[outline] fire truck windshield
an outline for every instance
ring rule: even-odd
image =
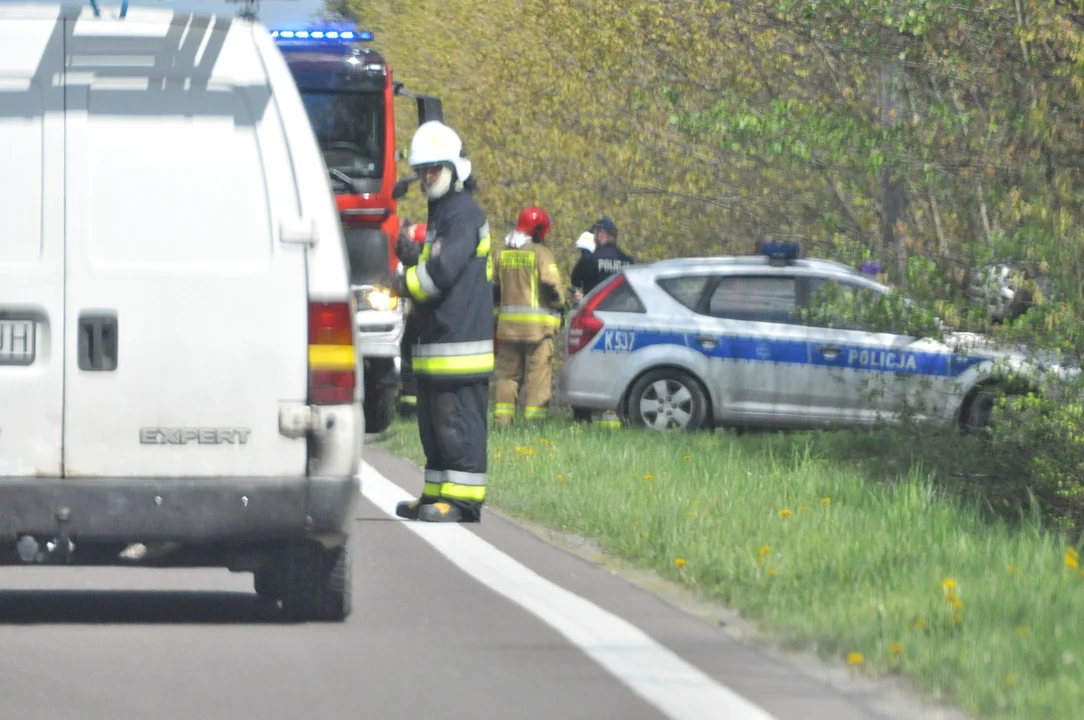
[[[383,95],[379,92],[356,92],[302,91],[302,97],[314,131],[329,169],[337,170],[353,179],[382,179],[385,156],[385,124]]]

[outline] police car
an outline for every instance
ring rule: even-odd
[[[845,299],[892,292],[872,277],[837,262],[800,258],[796,243],[771,243],[755,256],[671,259],[648,265],[629,266],[592,291],[568,323],[565,333],[566,358],[558,380],[558,400],[579,415],[593,411],[612,411],[631,424],[661,431],[718,426],[794,428],[871,426],[879,420],[898,420],[904,401],[918,417],[971,428],[987,426],[997,391],[991,376],[1002,359],[1019,372],[1035,368],[1035,360],[1018,351],[1001,351],[980,335],[960,333],[947,334],[944,341],[877,331],[809,312],[817,295],[831,286]]]

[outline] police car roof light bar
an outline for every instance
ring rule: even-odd
[[[321,25],[296,28],[281,28],[271,29],[270,36],[277,39],[318,41],[332,43],[355,42],[371,42],[374,37],[373,31],[358,31],[351,23],[341,25]]]
[[[761,249],[762,254],[768,257],[770,264],[777,265],[784,265],[793,260],[797,259],[800,253],[800,249],[797,243],[789,242],[775,241],[762,244]]]

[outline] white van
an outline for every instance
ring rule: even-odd
[[[291,74],[265,28],[247,20],[132,7],[123,18],[118,7],[0,4],[0,564],[44,563],[226,568],[255,574],[256,592],[279,602],[291,619],[338,621],[350,614],[349,534],[357,501],[363,430],[346,252],[324,162]]]

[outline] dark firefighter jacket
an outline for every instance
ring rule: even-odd
[[[500,341],[536,343],[546,338],[552,338],[561,321],[560,306],[563,302],[564,290],[553,253],[544,245],[528,241],[521,249],[504,248],[493,254],[493,276],[495,295],[500,299],[497,315],[497,337]]]
[[[570,279],[570,284],[574,287],[579,287],[585,295],[606,278],[620,271],[625,267],[636,263],[635,259],[621,251],[613,242],[596,248],[594,254],[584,253],[573,269]]]
[[[412,350],[413,372],[418,379],[466,382],[489,379],[494,367],[493,334],[493,299],[489,228],[485,215],[469,191],[453,189],[441,198],[430,202],[426,238],[416,264],[405,271],[405,285],[413,301],[418,338]]]

